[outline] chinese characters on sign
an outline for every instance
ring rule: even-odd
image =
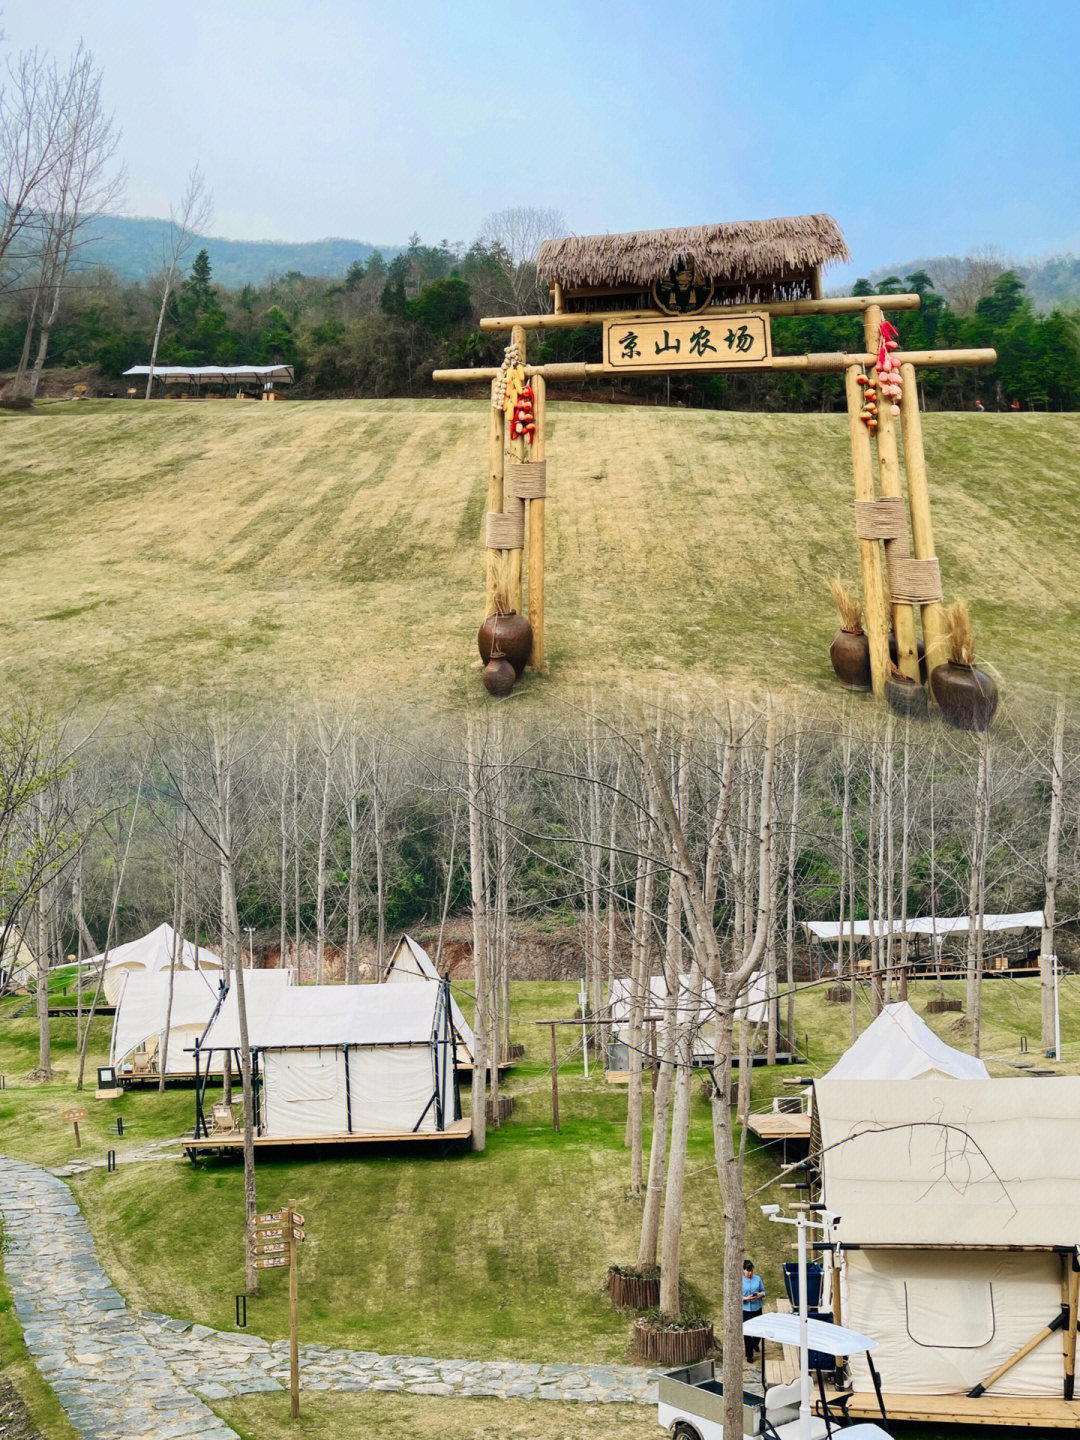
[[[714,369],[729,366],[747,367],[767,361],[772,356],[769,318],[766,313],[740,313],[730,317],[711,315],[684,319],[674,318],[609,321],[604,324],[604,367],[609,370],[666,370],[674,368]]]

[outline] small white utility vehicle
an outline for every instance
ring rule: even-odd
[[[842,1392],[828,1401],[821,1368],[817,1370],[821,1414],[815,1416],[810,1409],[809,1351],[817,1351],[837,1358],[865,1354],[882,1414],[886,1418],[879,1378],[868,1353],[876,1342],[856,1332],[819,1320],[783,1313],[757,1315],[743,1323],[745,1335],[800,1347],[800,1381],[768,1388],[763,1395],[743,1391],[743,1436],[767,1440],[827,1440],[836,1432],[845,1440],[890,1440],[888,1432],[875,1423],[848,1424],[844,1413],[848,1396]],[[667,1373],[659,1379],[658,1421],[677,1440],[723,1440],[723,1387],[711,1359]]]

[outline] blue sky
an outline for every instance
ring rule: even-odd
[[[219,236],[307,240],[334,235],[386,243],[403,241],[414,228],[426,241],[473,239],[487,213],[512,205],[554,206],[578,234],[828,210],[840,221],[854,264],[833,282],[885,264],[990,245],[1019,258],[1080,249],[1080,3],[1052,0],[870,4],[761,1],[672,5],[549,0],[542,4],[343,0],[191,0],[181,7],[123,0],[0,0],[8,50],[38,44],[66,54],[81,36],[104,67],[108,96],[123,129],[130,214],[166,215],[192,163],[200,163],[214,192]]]

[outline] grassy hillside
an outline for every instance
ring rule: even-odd
[[[479,689],[474,642],[483,561],[477,539],[485,504],[487,420],[483,403],[451,399],[287,404],[93,402],[46,405],[29,417],[0,412],[0,664],[4,678],[74,699],[111,699],[134,692],[188,693],[232,683],[249,694],[404,687],[445,701]],[[844,416],[748,414],[559,404],[550,406],[548,534],[548,677],[529,681],[516,694],[570,695],[586,679],[704,675],[826,687],[833,684],[825,652],[836,623],[823,584],[836,569],[858,583],[847,426]],[[1080,546],[1079,415],[934,415],[924,421],[935,524],[947,596],[970,598],[983,656],[1013,685],[1078,681],[1076,559]]]

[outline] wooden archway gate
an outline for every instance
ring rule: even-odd
[[[945,660],[947,652],[940,572],[935,550],[916,378],[917,368],[991,366],[998,357],[993,349],[893,352],[901,367],[900,431],[903,439],[907,492],[905,498],[895,420],[884,403],[879,409],[876,446],[860,416],[864,401],[858,378],[877,360],[885,311],[915,310],[922,302],[917,294],[817,298],[742,306],[708,307],[690,317],[699,324],[743,323],[762,316],[764,343],[753,357],[701,354],[696,361],[633,363],[631,373],[648,375],[697,372],[784,370],[844,374],[853,465],[855,528],[859,546],[873,691],[881,697],[889,671],[890,610],[900,669],[908,679],[919,680],[915,609],[919,608],[928,671]],[[504,412],[493,404],[489,440],[489,481],[485,536],[486,553],[485,618],[493,612],[497,556],[507,568],[513,607],[522,612],[524,557],[528,553],[528,616],[534,633],[530,667],[544,668],[544,536],[546,485],[545,410],[547,380],[577,382],[627,369],[612,361],[608,344],[614,328],[655,326],[667,319],[666,343],[677,322],[654,311],[563,312],[557,286],[554,311],[544,315],[481,318],[481,330],[508,332],[524,358],[528,331],[605,325],[605,363],[566,363],[524,367],[535,391],[535,437],[528,456],[523,439],[507,443]],[[773,355],[769,333],[770,316],[862,314],[866,351]],[[442,383],[495,382],[496,368],[435,370],[432,380]]]

